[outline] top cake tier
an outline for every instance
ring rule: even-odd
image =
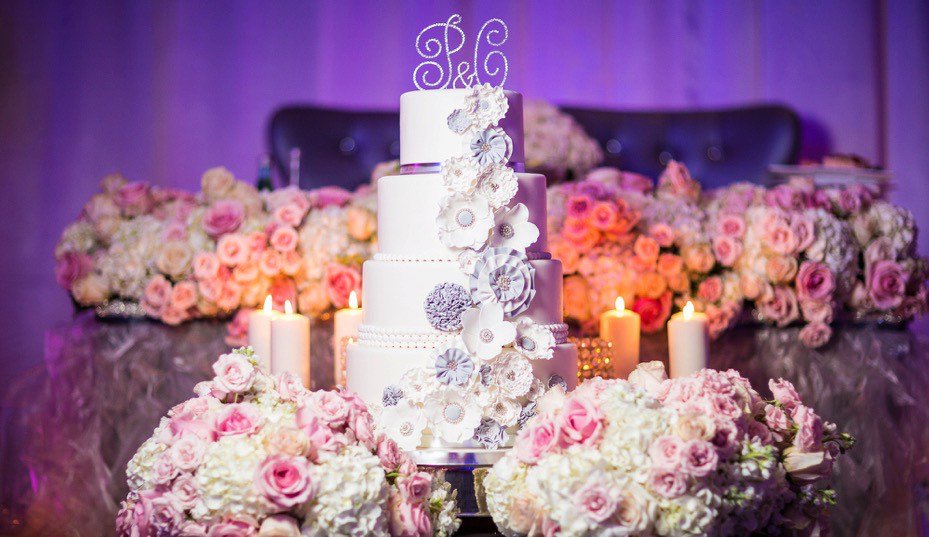
[[[460,156],[463,149],[462,137],[451,130],[448,124],[448,117],[456,109],[461,107],[470,89],[444,89],[411,91],[401,95],[400,106],[400,165],[441,163],[451,157]],[[504,90],[509,107],[505,117],[496,125],[503,129],[512,140],[513,148],[511,162],[515,164],[524,163],[523,124],[522,95],[516,92]]]

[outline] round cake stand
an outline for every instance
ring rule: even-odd
[[[446,480],[450,483],[453,490],[457,491],[457,500],[463,525],[477,531],[495,532],[495,527],[488,512],[483,484],[483,479],[490,466],[502,458],[508,450],[504,449],[462,448],[427,448],[416,450],[411,454],[414,461],[420,468],[431,471],[444,470]]]

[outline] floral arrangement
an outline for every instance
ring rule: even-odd
[[[361,289],[360,265],[375,247],[375,199],[366,188],[354,194],[331,186],[307,192],[292,187],[265,193],[235,179],[226,168],[212,168],[203,175],[201,192],[195,195],[176,190],[153,187],[141,182],[128,182],[118,174],[105,177],[101,184],[102,190],[86,204],[79,219],[64,230],[56,251],[56,278],[80,306],[100,307],[117,300],[140,304],[145,314],[168,324],[177,324],[193,318],[229,316],[242,308],[256,308],[270,293],[279,307],[288,299],[303,313],[316,316],[334,307],[344,307],[351,291]],[[233,336],[242,331],[244,316],[233,327]]]
[[[448,128],[462,136],[464,153],[442,163],[442,177],[448,194],[439,203],[436,225],[437,238],[458,256],[461,269],[469,278],[467,287],[451,282],[438,283],[424,301],[424,314],[434,329],[449,333],[448,343],[435,348],[429,365],[408,370],[399,382],[386,387],[378,417],[379,428],[408,450],[420,446],[426,433],[450,445],[480,445],[492,449],[508,444],[510,431],[523,423],[534,413],[534,402],[548,386],[533,375],[532,360],[552,359],[556,339],[552,330],[519,315],[526,311],[536,294],[535,271],[525,251],[538,239],[540,232],[523,203],[508,207],[517,190],[517,175],[509,164],[513,149],[509,135],[498,124],[510,107],[502,88],[485,84],[474,86],[464,99],[463,105],[448,116]]]
[[[130,491],[116,518],[117,534],[126,536],[173,535],[392,535],[415,536],[453,534],[459,525],[455,496],[441,474],[423,473],[391,439],[374,435],[372,419],[363,402],[349,391],[307,391],[294,375],[286,373],[275,379],[262,370],[250,348],[242,348],[220,357],[213,367],[216,377],[195,387],[198,396],[173,407],[127,465],[127,477]]]
[[[672,162],[660,177],[656,189],[646,177],[607,168],[592,171],[583,182],[553,186],[549,191],[549,241],[553,255],[563,262],[565,316],[580,325],[582,332],[595,333],[600,313],[611,308],[617,296],[622,296],[629,308],[641,315],[643,332],[650,333],[663,328],[674,306],[681,307],[689,299],[709,315],[711,332],[715,335],[725,329],[737,317],[742,299],[735,279],[726,273],[715,257],[710,236],[706,231],[707,215],[699,205],[700,187],[683,165]]]
[[[704,370],[687,377],[667,380],[660,362],[643,363],[627,380],[590,380],[568,395],[553,389],[538,401],[538,413],[518,435],[514,449],[494,465],[484,480],[490,512],[499,528],[507,535],[714,535],[783,534],[794,530],[810,536],[823,527],[828,506],[836,501],[830,485],[834,461],[853,444],[853,439],[826,422],[802,402],[791,384],[785,380],[770,381],[773,399],[765,400],[735,371]]]
[[[551,181],[561,181],[581,178],[590,170],[603,160],[603,153],[597,141],[590,137],[574,119],[551,104],[544,101],[534,100],[527,100],[524,104],[523,112],[525,129],[524,140],[527,169],[547,174]]]
[[[583,182],[552,187],[549,193],[550,242],[553,253],[564,265],[565,314],[587,333],[595,332],[598,315],[609,308],[617,295],[641,315],[643,332],[661,330],[673,308],[689,300],[708,315],[711,335],[716,336],[739,319],[744,303],[749,303],[757,320],[781,327],[803,322],[800,338],[808,347],[819,347],[831,340],[833,320],[872,318],[899,323],[927,311],[929,300],[926,284],[929,265],[915,250],[916,227],[911,213],[884,200],[881,192],[858,184],[818,187],[810,179],[798,178],[771,188],[742,183],[704,194],[683,165],[671,161],[654,188],[650,179],[612,169],[593,170]]]

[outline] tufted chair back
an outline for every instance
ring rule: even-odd
[[[604,149],[605,159],[603,164],[656,177],[670,159],[682,160],[707,189],[739,181],[763,182],[768,164],[795,163],[799,145],[799,119],[791,109],[776,104],[731,109],[661,112],[604,110],[581,108],[565,108]],[[293,147],[301,150],[300,184],[304,188],[334,185],[352,189],[368,181],[371,170],[377,163],[399,158],[399,118],[396,112],[372,111],[352,111],[306,106],[288,106],[275,111],[269,125],[269,136],[273,162],[283,176],[287,175],[289,156]]]

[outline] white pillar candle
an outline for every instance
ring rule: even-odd
[[[337,311],[334,315],[334,332],[333,341],[334,373],[335,385],[345,386],[345,350],[348,343],[357,339],[358,327],[362,323],[363,314],[359,306],[356,292],[352,291],[349,296],[348,307]]]
[[[306,387],[311,388],[310,380],[310,321],[308,317],[293,312],[293,307],[289,299],[285,304],[285,311],[274,318],[271,327],[271,371],[275,376],[285,372],[291,372],[300,377]]]
[[[600,338],[612,342],[612,368],[614,378],[625,378],[638,366],[640,354],[640,334],[641,320],[638,314],[625,308],[624,300],[621,296],[616,299],[616,309],[603,313],[600,318]]]
[[[681,312],[674,314],[668,322],[669,354],[670,376],[676,378],[692,374],[707,366],[709,353],[708,344],[707,317],[704,313],[695,312],[692,302],[688,301]]]
[[[270,369],[271,357],[271,324],[273,319],[277,316],[277,312],[273,308],[272,296],[268,295],[266,299],[262,310],[254,310],[250,313],[248,321],[248,343],[253,349],[262,367],[267,371]]]

